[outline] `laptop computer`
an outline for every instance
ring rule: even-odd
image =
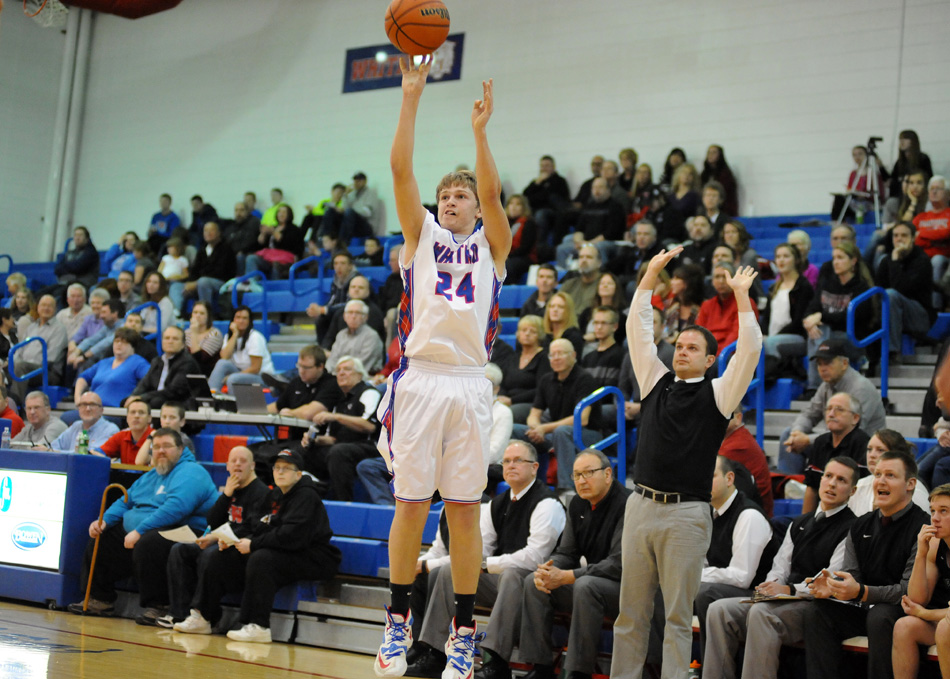
[[[238,413],[249,414],[268,414],[267,405],[262,385],[258,384],[234,384],[231,392],[235,399]]]

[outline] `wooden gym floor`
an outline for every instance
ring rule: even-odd
[[[373,657],[281,643],[255,644],[234,642],[222,636],[185,635],[152,627],[142,627],[127,619],[85,617],[0,600],[0,677],[67,679],[77,678],[106,679],[121,677],[128,679],[175,679],[239,677],[243,679],[324,677],[330,679],[362,679],[373,676]]]

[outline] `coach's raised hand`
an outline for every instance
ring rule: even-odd
[[[660,271],[664,269],[669,263],[673,259],[683,251],[683,247],[679,246],[669,251],[662,250],[653,257],[648,264],[646,272],[638,285],[638,289],[645,290],[653,290]]]
[[[749,290],[758,273],[753,267],[746,266],[739,268],[734,276],[730,276],[726,269],[727,283],[733,291],[736,297],[737,309],[740,312],[753,311],[749,299]]]

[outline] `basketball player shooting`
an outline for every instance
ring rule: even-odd
[[[396,677],[406,673],[406,652],[412,641],[409,597],[433,491],[440,490],[451,535],[450,555],[456,609],[445,650],[448,661],[442,679],[470,679],[476,634],[473,616],[475,593],[482,562],[482,544],[479,524],[481,495],[487,483],[492,387],[483,372],[498,328],[498,301],[511,242],[510,228],[500,199],[501,185],[485,132],[493,110],[493,82],[483,82],[483,97],[474,104],[471,117],[476,147],[475,173],[464,171],[448,173],[437,186],[438,221],[423,207],[412,164],[417,110],[433,58],[427,55],[417,66],[401,57],[403,99],[391,154],[395,204],[405,243],[399,257],[404,289],[398,316],[398,336],[404,354],[400,366],[388,379],[387,391],[378,409],[383,428],[378,446],[392,473],[396,507],[389,540],[391,605],[386,611],[386,631],[373,667],[378,677]]]

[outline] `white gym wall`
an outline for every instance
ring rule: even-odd
[[[598,3],[539,0],[448,0],[454,30],[467,34],[461,81],[428,86],[417,124],[416,172],[426,201],[442,173],[461,163],[474,163],[469,114],[483,77],[496,79],[496,112],[489,135],[507,193],[521,190],[536,173],[538,156],[551,152],[574,191],[587,176],[589,156],[597,152],[613,158],[621,147],[633,146],[658,177],[669,148],[679,145],[700,166],[708,143],[721,143],[739,182],[742,213],[759,215],[825,212],[851,169],[850,148],[873,135],[886,138],[879,153],[889,168],[894,162],[898,130],[915,128],[938,173],[950,172],[950,57],[945,36],[950,10],[947,0],[723,1],[602,0]],[[363,169],[388,206],[388,229],[395,230],[387,160],[400,99],[399,89],[341,95],[345,49],[385,42],[382,22],[386,0],[200,0],[139,21],[96,15],[73,225],[87,224],[101,249],[128,228],[144,233],[160,192],[170,192],[186,223],[190,219],[189,196],[199,192],[225,216],[246,189],[255,190],[266,207],[270,187],[279,185],[296,211],[327,196],[331,184]],[[42,135],[53,119],[62,40],[14,14],[16,3],[7,2],[0,41],[0,106],[4,114],[0,132],[0,224],[5,250],[31,260],[31,241],[10,235],[39,225],[51,142]],[[28,64],[19,62],[28,47]]]

